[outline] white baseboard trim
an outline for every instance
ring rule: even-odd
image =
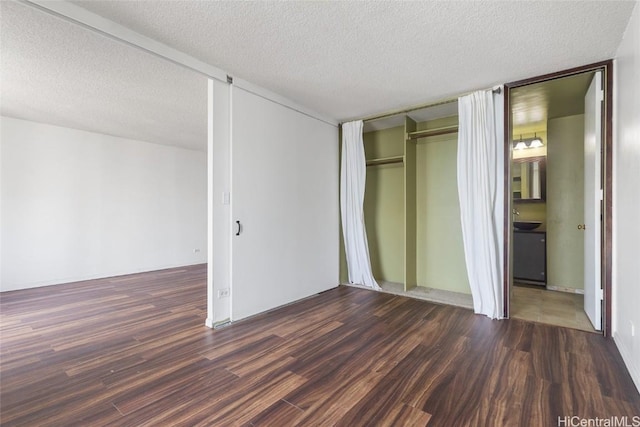
[[[0,288],[0,292],[6,292],[50,286],[100,279],[110,279],[133,274],[146,273],[170,269],[175,269],[207,264],[206,260],[195,262],[185,262],[166,264],[162,264],[155,266],[147,266],[102,272],[97,274],[87,274],[75,276],[70,276],[49,280],[26,283],[21,283],[17,285],[12,285],[5,289]]]
[[[582,289],[578,289],[569,287],[555,286],[551,286],[547,285],[546,289],[561,292],[577,294],[584,294],[584,290]]]
[[[214,320],[208,317],[207,317],[205,321],[205,325],[208,327],[212,329],[216,329],[222,326],[223,325],[230,324],[230,319],[226,319],[218,321],[214,321]]]
[[[635,385],[638,392],[640,393],[640,366],[634,365],[632,355],[630,350],[624,345],[622,340],[619,339],[619,335],[614,332],[613,339],[621,355],[624,362]]]

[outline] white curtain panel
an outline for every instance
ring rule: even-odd
[[[475,313],[483,314],[493,319],[500,319],[504,317],[503,306],[503,216],[504,190],[503,129],[503,96],[488,89],[460,97],[458,101],[459,121],[457,164],[457,175],[464,249],[468,276],[472,294]]]
[[[349,280],[350,283],[362,285],[377,290],[381,289],[373,277],[370,261],[364,218],[363,206],[365,190],[366,170],[366,162],[362,137],[363,123],[361,120],[342,124],[341,195],[341,213],[342,225]]]

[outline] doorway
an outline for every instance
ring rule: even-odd
[[[611,62],[610,61],[507,84],[505,90],[505,201],[505,246],[510,249],[505,252],[505,316],[610,334],[610,314],[611,146]],[[591,142],[595,134],[601,135],[601,147],[596,150]],[[595,98],[600,93],[604,93],[602,100]]]

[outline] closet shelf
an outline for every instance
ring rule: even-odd
[[[366,162],[366,166],[375,166],[387,164],[399,163],[403,163],[404,161],[404,155],[398,155],[400,156],[396,156],[374,159],[369,160]]]
[[[422,130],[407,133],[407,139],[412,140],[427,137],[447,134],[454,133],[458,133],[458,125],[449,126],[435,129]]]

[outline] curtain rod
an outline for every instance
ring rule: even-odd
[[[392,111],[387,113],[371,116],[360,119],[364,122],[372,121],[407,113],[414,111],[445,104],[451,103],[457,101],[459,97],[468,95],[475,92],[475,91],[459,95],[455,97],[447,98],[437,101],[425,104],[419,105],[404,109]],[[501,93],[501,86],[492,88],[493,93]],[[346,122],[341,122],[340,125],[341,125]]]

